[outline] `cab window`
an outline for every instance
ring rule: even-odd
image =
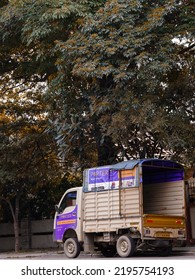
[[[64,213],[62,212],[66,209],[65,208],[73,206],[77,205],[76,204],[76,193],[77,193],[75,190],[74,192],[70,192],[66,194],[61,203],[59,209],[59,213]]]

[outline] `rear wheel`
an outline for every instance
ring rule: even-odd
[[[126,235],[122,235],[122,237],[121,235],[117,241],[116,248],[117,252],[120,257],[127,257],[132,256],[135,250],[135,245],[134,241],[130,236]]]
[[[172,247],[170,245],[169,247],[161,248],[158,249],[157,252],[158,255],[164,257],[171,255],[172,251]]]
[[[79,244],[77,239],[75,238],[69,238],[65,241],[64,246],[64,251],[65,255],[69,258],[74,258],[78,257],[78,254],[79,256],[81,250],[80,248],[80,244]]]

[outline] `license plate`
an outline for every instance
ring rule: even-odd
[[[170,237],[170,233],[168,232],[156,232],[155,235],[155,237],[160,237],[169,238]]]

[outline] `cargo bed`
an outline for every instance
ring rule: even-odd
[[[89,176],[93,177],[92,179],[86,176],[87,180],[87,186],[91,185],[91,189],[84,192],[84,232],[88,233],[97,232],[117,232],[121,229],[132,229],[140,232],[141,239],[160,237],[171,238],[184,238],[185,220],[185,201],[183,173],[183,169],[175,163],[155,160],[145,160],[141,166],[135,164],[130,170],[128,164],[121,166],[116,164],[113,169],[108,170],[108,167],[102,167],[94,170],[90,170]],[[114,181],[115,190],[112,187],[113,185],[112,181]],[[94,179],[95,176],[99,176],[97,180]],[[128,180],[132,182],[128,185]],[[119,167],[118,171],[116,167]]]

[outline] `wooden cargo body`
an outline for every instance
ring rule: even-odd
[[[130,228],[136,228],[141,234],[141,238],[145,238],[145,228],[150,227],[169,228],[182,228],[186,225],[184,221],[185,215],[185,201],[183,173],[181,166],[175,164],[171,165],[169,161],[167,165],[162,161],[155,160],[151,161],[147,161],[140,165],[139,163],[129,166],[122,166],[123,169],[118,169],[119,174],[125,167],[127,171],[131,167],[136,177],[132,186],[126,187],[122,187],[121,176],[118,176],[118,186],[114,189],[109,188],[108,184],[106,182],[106,189],[103,187],[104,183],[103,181],[100,189],[100,180],[98,180],[99,189],[85,190],[83,198],[84,200],[84,212],[83,229],[85,233],[96,232],[117,232],[121,229]],[[116,170],[116,166],[110,168],[114,168],[111,170]],[[163,220],[161,216],[165,217]],[[148,219],[145,217],[151,217]],[[88,177],[88,182],[90,181]],[[178,223],[178,218],[180,219]]]

